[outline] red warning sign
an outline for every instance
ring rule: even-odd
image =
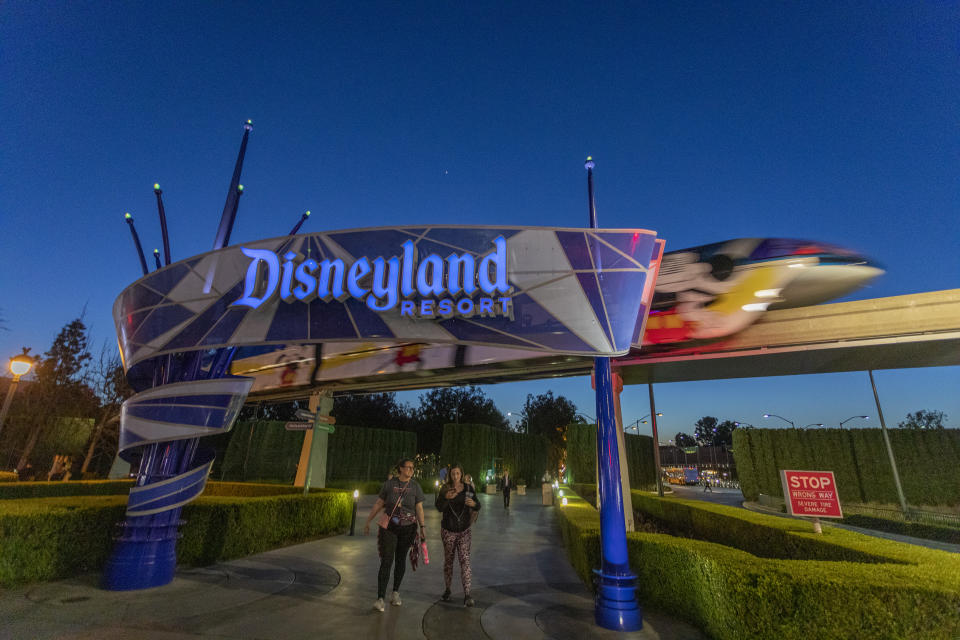
[[[833,471],[812,471],[780,470],[784,494],[789,514],[797,516],[832,518],[843,518]]]

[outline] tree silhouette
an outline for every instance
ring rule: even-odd
[[[943,423],[947,416],[943,411],[931,410],[919,410],[915,412],[907,414],[906,419],[898,424],[898,428],[924,430],[943,429],[944,427]]]

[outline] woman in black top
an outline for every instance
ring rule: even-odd
[[[470,561],[472,515],[480,509],[475,489],[472,485],[463,482],[463,468],[457,463],[451,467],[445,484],[441,486],[436,498],[435,507],[442,513],[441,528],[441,537],[444,548],[444,572],[445,590],[441,598],[446,601],[450,599],[450,588],[452,580],[454,555],[458,553],[460,564],[465,606],[470,607],[474,606],[474,601],[471,597],[472,573]]]

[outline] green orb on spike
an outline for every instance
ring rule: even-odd
[[[247,124],[252,124],[252,120],[250,119],[248,119],[247,122]]]
[[[156,247],[153,251],[153,252],[155,255],[159,255],[159,251]]]
[[[160,190],[160,186],[159,183],[154,183],[153,187],[155,191],[156,190]]]
[[[241,184],[242,185],[238,185],[238,191],[241,192],[244,190],[244,186]]]
[[[586,160],[589,161],[593,160],[592,159],[592,156],[588,156]]]
[[[308,210],[307,210],[304,215],[307,217],[309,217],[311,214],[312,213]]]
[[[132,219],[132,215],[128,212],[124,216],[126,220],[130,220]]]

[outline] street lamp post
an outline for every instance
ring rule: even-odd
[[[733,423],[736,427],[751,428],[755,428],[755,426],[749,423],[743,422],[741,421],[737,421]]]
[[[578,412],[574,415],[578,415],[588,419],[592,425],[597,423],[596,419],[589,415],[581,412]]]
[[[634,429],[636,434],[639,435],[639,424],[643,423],[645,424],[648,422],[644,419],[650,417],[651,414],[648,413],[643,416],[632,423],[626,427],[625,426],[624,432],[632,428]],[[657,412],[656,415],[662,417],[664,413],[660,412]]]
[[[28,355],[29,349],[24,348],[23,353],[10,359],[9,369],[13,374],[13,378],[11,382],[0,413],[0,433],[2,433],[3,426],[16,389],[19,383],[21,377],[29,372],[33,365],[33,359]]]
[[[762,415],[765,418],[775,417],[785,421],[790,424],[792,428],[796,428],[795,423],[792,421],[787,419],[782,416],[775,414],[770,413],[766,413]]]
[[[849,421],[857,418],[862,419],[869,420],[869,416],[865,415],[860,415],[856,416],[851,416],[851,417],[844,420],[839,423],[839,427],[842,429],[844,424]]]
[[[813,426],[823,427],[826,426],[822,423],[811,423],[809,424],[808,424],[803,427],[804,429],[808,427]]]

